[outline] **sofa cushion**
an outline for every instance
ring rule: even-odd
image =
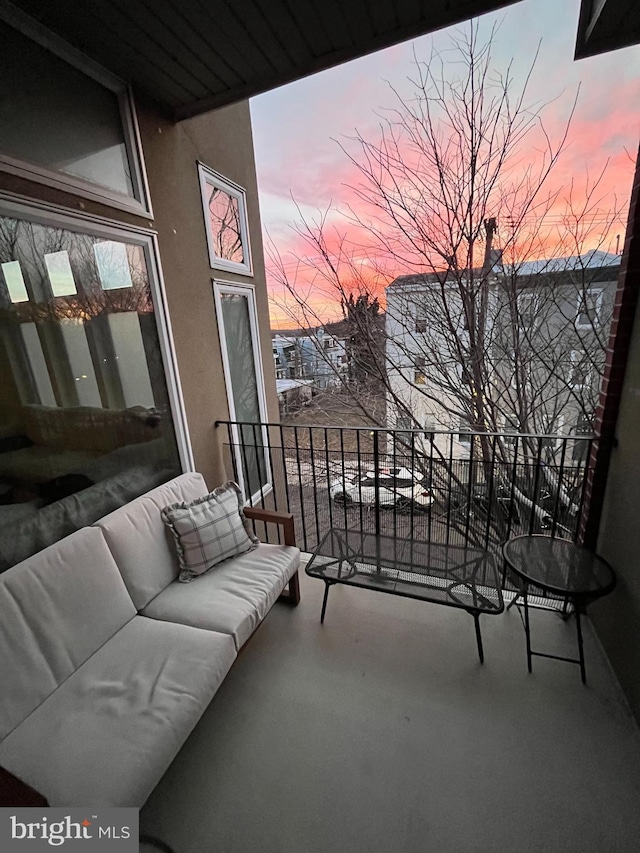
[[[231,634],[238,649],[243,645],[262,620],[299,566],[300,552],[296,547],[262,544],[257,549],[219,564],[213,571],[199,576],[190,584],[173,583],[152,600],[143,611],[144,616],[183,623],[197,627]]]
[[[54,544],[8,570],[0,576],[0,663],[3,697],[0,707],[0,738],[5,736],[126,623],[137,613],[100,530],[85,528]]]
[[[259,542],[243,513],[243,499],[239,486],[231,481],[206,495],[189,502],[178,502],[162,509],[162,518],[174,537],[180,570],[179,581],[189,582],[223,561],[256,548]]]
[[[0,745],[0,764],[41,792],[52,806],[142,806],[178,751],[220,685],[236,656],[231,636],[136,616],[75,672]]]
[[[43,483],[55,478],[68,474],[85,465],[98,456],[95,452],[80,450],[64,450],[48,447],[35,445],[33,446],[0,454],[0,475],[8,479],[21,480],[31,483]]]
[[[181,475],[149,492],[101,519],[95,524],[102,530],[134,603],[139,611],[152,599],[176,578],[180,570],[171,535],[162,521],[161,510],[167,505],[180,501],[188,501],[206,495],[208,490],[202,474],[191,473]]]
[[[175,472],[169,469],[146,465],[133,467],[105,480],[33,512],[12,524],[8,511],[10,507],[0,506],[0,540],[4,543],[0,553],[0,573],[51,544],[92,523],[173,476]]]
[[[69,449],[105,453],[126,445],[156,439],[160,434],[160,419],[155,412],[139,406],[123,409],[110,409],[86,406],[74,407],[51,407],[33,404],[23,406],[23,414],[25,433],[34,444],[62,450]]]

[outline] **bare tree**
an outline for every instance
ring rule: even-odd
[[[371,386],[383,387],[388,407],[382,426],[431,424],[475,431],[476,452],[485,464],[513,459],[513,440],[504,433],[520,433],[520,452],[530,459],[553,458],[555,443],[525,438],[530,434],[549,434],[591,421],[602,374],[616,272],[598,268],[598,259],[615,260],[601,251],[609,246],[615,229],[622,230],[622,205],[604,192],[603,172],[580,187],[573,183],[560,189],[549,180],[566,146],[578,92],[559,131],[553,136],[542,121],[548,103],[529,102],[529,88],[537,53],[522,84],[516,84],[510,64],[503,72],[495,69],[492,55],[495,27],[485,42],[480,40],[477,22],[452,36],[451,50],[414,60],[413,95],[407,98],[391,86],[396,106],[385,112],[375,140],[358,134],[341,147],[359,178],[349,189],[359,205],[343,209],[344,228],[327,226],[328,211],[311,220],[301,215],[295,230],[308,248],[308,256],[296,259],[295,272],[273,244],[269,248],[272,273],[284,295],[276,303],[302,328],[320,327],[324,318],[313,307],[321,293],[346,313],[350,301],[379,299],[387,283],[385,346],[380,346],[381,329],[368,327],[366,313],[354,321],[363,324],[354,372],[370,377],[370,383],[351,383],[348,392],[361,408],[369,412]],[[299,285],[302,269],[309,285]]]

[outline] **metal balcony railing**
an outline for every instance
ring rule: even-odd
[[[218,421],[227,466],[253,503],[294,513],[298,543],[303,551],[314,552],[329,528],[357,529],[397,537],[479,547],[498,553],[503,542],[520,533],[540,533],[575,540],[583,506],[593,436],[561,436],[506,433],[399,430],[358,427],[290,426],[285,424]]]

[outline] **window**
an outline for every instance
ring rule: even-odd
[[[252,274],[246,207],[246,195],[243,189],[202,164],[198,165],[210,261],[210,267],[248,275]]]
[[[414,360],[414,384],[419,385],[426,385],[425,362],[425,357],[416,357]]]
[[[519,419],[515,414],[509,415],[510,414],[504,416],[504,424],[505,442],[509,444],[515,444],[517,435],[521,432]]]
[[[511,362],[510,366],[511,374],[511,386],[514,390],[518,390],[522,394],[532,393],[533,367],[531,357],[528,353],[518,352],[511,350],[510,355]]]
[[[537,324],[539,305],[539,301],[537,295],[532,293],[520,293],[517,298],[518,308],[519,325],[522,330],[533,330]]]
[[[458,425],[459,432],[458,433],[458,441],[462,444],[470,447],[472,439],[471,430],[471,426],[469,422],[466,418],[460,418]]]
[[[427,315],[425,306],[418,306],[416,311],[415,324],[415,333],[426,333],[427,329]]]
[[[3,96],[0,100],[0,169],[139,214],[150,214],[134,108],[126,85],[27,16],[17,13],[12,16],[12,26],[0,20],[0,73],[3,83]]]
[[[134,230],[38,210],[30,205],[0,200],[0,438],[0,538],[4,545],[0,557],[0,571],[80,527],[86,525],[181,472],[180,450],[186,467],[190,466],[189,452],[181,432],[182,412],[173,376],[152,239]],[[105,276],[105,268],[98,261],[103,252],[117,259],[121,287],[116,289],[116,273]],[[13,540],[9,533],[19,518],[21,535]],[[48,511],[49,503],[61,506]]]
[[[600,324],[603,298],[603,291],[600,289],[588,289],[579,294],[577,306],[576,319],[576,327],[579,329],[587,329],[592,328]]]
[[[260,424],[267,421],[265,392],[261,365],[255,292],[252,286],[215,281],[214,289],[228,401],[231,420],[240,423],[232,427],[234,463],[237,477],[247,500],[253,502],[271,490],[271,474],[265,450],[267,443],[266,428]]]
[[[572,350],[570,356],[570,368],[569,383],[576,391],[585,388],[590,384],[591,374],[591,365],[588,357],[585,352],[577,350]]]
[[[576,438],[573,444],[571,457],[573,461],[581,462],[586,460],[590,449],[591,443],[590,438],[593,433],[593,426],[592,419],[582,412],[578,417],[574,430]]]

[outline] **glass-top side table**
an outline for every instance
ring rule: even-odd
[[[587,604],[611,592],[616,585],[616,577],[613,569],[603,558],[573,542],[540,535],[516,536],[503,546],[503,553],[506,565],[515,573],[522,582],[521,594],[524,602],[528,670],[532,672],[532,656],[546,657],[579,664],[583,684],[586,680],[581,621],[581,613],[585,612]],[[528,603],[528,588],[531,583],[544,592],[564,598],[566,603],[573,604],[576,619],[579,659],[569,658],[533,651],[531,645]]]

